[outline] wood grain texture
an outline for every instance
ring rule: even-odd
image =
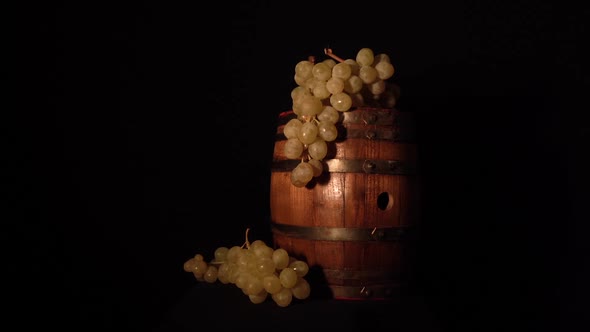
[[[278,225],[291,225],[303,228],[326,227],[353,229],[384,229],[404,227],[409,229],[417,225],[419,213],[419,185],[418,181],[416,143],[407,141],[401,142],[394,139],[374,139],[373,132],[401,132],[407,128],[401,128],[396,118],[400,112],[394,109],[367,109],[353,110],[355,119],[382,119],[376,125],[361,121],[350,123],[340,123],[339,131],[340,137],[332,143],[325,161],[332,159],[363,162],[369,160],[400,161],[415,171],[401,174],[376,173],[352,171],[326,172],[302,188],[292,186],[290,179],[290,171],[284,169],[271,171],[271,190],[270,201],[271,223]],[[338,241],[307,238],[303,235],[295,236],[273,230],[274,246],[286,249],[292,255],[306,260],[310,266],[316,266],[326,271],[325,279],[328,284],[336,286],[359,285],[380,285],[399,284],[405,268],[405,248],[408,239],[397,241]],[[285,139],[281,135],[284,124],[277,127],[277,137],[273,154],[273,163],[287,160],[283,153]],[[354,138],[346,137],[348,129],[355,132]],[[281,117],[294,117],[293,113],[282,113]],[[366,116],[376,111],[379,116]],[[365,137],[357,133],[369,132]],[[287,123],[285,118],[278,123]]]

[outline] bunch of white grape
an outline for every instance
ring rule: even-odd
[[[392,108],[397,100],[397,86],[388,82],[394,73],[394,68],[388,55],[383,53],[375,54],[371,48],[363,48],[358,51],[355,59],[350,58],[345,60],[333,54],[330,49],[325,49],[325,54],[331,57],[316,63],[313,57],[298,62],[295,67],[294,81],[297,85],[291,92],[293,114],[298,115],[285,125],[283,132],[287,140],[283,151],[286,158],[302,161],[291,171],[291,183],[297,187],[303,187],[315,177],[320,176],[324,170],[323,161],[328,151],[328,142],[334,141],[338,135],[337,124],[340,120],[340,113],[348,111],[356,107],[366,106]]]
[[[184,263],[184,271],[193,273],[197,280],[212,283],[219,281],[224,284],[233,284],[240,288],[244,294],[248,296],[250,301],[255,304],[263,303],[269,296],[279,307],[286,307],[290,305],[294,298],[301,300],[308,298],[311,290],[310,285],[305,277],[309,270],[309,266],[305,261],[294,258],[284,249],[280,248],[274,249],[268,246],[261,240],[257,240],[251,243],[247,239],[244,246],[218,247],[214,252],[214,259],[207,262],[202,254],[197,254]]]

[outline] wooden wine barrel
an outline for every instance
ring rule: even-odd
[[[290,110],[279,115],[271,172],[270,208],[272,233],[274,245],[285,249],[293,256],[306,260],[311,269],[316,268],[322,272],[322,281],[335,299],[385,299],[395,297],[406,284],[409,276],[409,249],[412,242],[412,234],[419,220],[419,190],[417,166],[417,155],[412,114],[393,109],[359,108],[341,114],[341,121],[337,124],[339,136],[329,147],[329,151],[324,161],[324,173],[304,187],[295,187],[290,180],[291,170],[301,161],[286,159],[283,150],[286,139],[283,133],[284,124],[297,116]]]

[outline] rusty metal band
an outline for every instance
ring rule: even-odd
[[[343,116],[342,121],[343,124],[356,124],[379,125],[389,125],[396,124],[400,118],[401,113],[394,109],[376,109],[366,108],[364,109],[359,109],[347,112],[343,112]]]
[[[329,285],[332,295],[335,299],[343,300],[350,299],[364,299],[369,300],[392,299],[401,292],[402,285],[391,284],[393,285],[382,285],[360,286],[347,286]]]
[[[342,136],[348,139],[364,139],[375,140],[396,141],[409,140],[409,137],[402,137],[399,130],[395,129],[377,129],[373,128],[369,129],[354,129],[346,128],[342,134]]]
[[[329,227],[314,227],[279,224],[275,222],[271,222],[271,229],[274,234],[310,240],[337,241],[385,241],[394,242],[402,240],[406,235],[408,231],[408,227],[355,228]]]
[[[324,160],[324,163],[325,170],[331,173],[358,173],[373,174],[396,175],[411,175],[416,174],[415,167],[399,160],[355,160],[333,159]],[[291,172],[301,161],[299,160],[274,160],[271,165],[271,170],[275,172]]]
[[[339,122],[343,124],[354,124],[377,125],[389,126],[394,125],[398,125],[402,122],[410,122],[412,114],[407,112],[401,112],[394,108],[389,109],[371,108],[360,108],[345,112],[341,112]],[[292,112],[285,112],[278,118],[278,126],[284,125],[292,119],[297,118],[296,114]]]
[[[405,132],[395,128],[391,129],[374,128],[362,129],[345,128],[340,130],[339,131],[338,136],[336,140],[353,139],[365,139],[379,141],[387,141],[403,143],[416,141],[413,132],[405,131]],[[275,141],[287,140],[286,139],[285,135],[281,132],[276,134]]]
[[[327,280],[354,281],[354,282],[362,285],[363,281],[375,283],[394,280],[399,278],[399,271],[397,272],[390,270],[351,270],[331,269],[327,269],[323,268],[322,271]]]

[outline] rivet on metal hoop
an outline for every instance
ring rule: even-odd
[[[373,114],[374,113],[369,114],[365,113],[363,116],[363,120],[365,123],[366,124],[372,124],[376,122],[377,120],[377,115]]]
[[[396,170],[399,166],[399,161],[393,160],[395,161],[388,161],[389,166],[389,170]]]
[[[371,172],[373,172],[376,168],[377,167],[376,163],[368,160],[366,160],[363,165],[363,170],[368,173]]]
[[[377,229],[377,227],[375,227],[371,232],[370,234],[372,239],[375,240],[382,240],[385,236],[385,231],[381,229]]]
[[[360,295],[364,297],[368,297],[367,298],[372,296],[372,291],[364,286],[363,287],[360,291]]]

